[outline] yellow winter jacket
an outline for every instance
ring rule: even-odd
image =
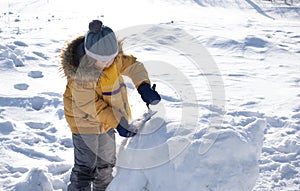
[[[81,58],[79,67],[74,64],[76,55],[76,47],[85,40],[83,35],[70,42],[62,51],[61,58],[61,68],[67,78],[67,85],[63,97],[65,117],[71,129],[72,133],[79,134],[100,134],[106,132],[111,128],[116,128],[118,125],[121,117],[123,116],[129,121],[131,117],[130,107],[128,102],[126,86],[123,80],[122,75],[128,76],[132,81],[136,88],[143,82],[150,83],[147,71],[142,63],[137,61],[134,56],[125,55],[121,49],[120,50],[112,65],[103,70],[100,69],[95,66],[95,60],[94,60],[86,55]]]

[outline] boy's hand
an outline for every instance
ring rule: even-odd
[[[146,83],[142,83],[138,88],[138,92],[141,96],[142,100],[148,105],[148,104],[155,105],[159,103],[161,99],[161,98],[157,91],[155,91],[155,88],[152,88],[151,89],[150,84]],[[153,86],[155,87],[155,85]]]
[[[129,125],[127,120],[123,117],[122,117],[119,124],[116,129],[117,129],[118,132],[120,136],[125,137],[132,137],[136,135],[136,133],[134,132],[129,131],[128,128],[129,130]]]

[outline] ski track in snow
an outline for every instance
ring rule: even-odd
[[[128,190],[167,190],[172,185],[174,190],[228,190],[248,190],[254,187],[253,191],[277,191],[281,190],[296,191],[300,189],[300,101],[300,83],[299,72],[300,48],[299,21],[286,22],[279,19],[289,14],[286,10],[292,11],[291,16],[300,15],[299,6],[294,9],[278,4],[283,8],[271,9],[269,4],[252,0],[236,6],[260,14],[241,21],[227,21],[223,18],[212,19],[210,23],[203,21],[179,19],[171,22],[162,23],[155,28],[142,34],[132,34],[128,38],[126,46],[134,47],[132,52],[140,58],[151,55],[171,58],[179,55],[179,53],[169,52],[159,46],[170,46],[181,38],[181,28],[194,36],[213,56],[221,72],[226,92],[226,113],[215,144],[203,155],[199,154],[200,145],[205,143],[210,120],[220,111],[211,104],[209,90],[201,83],[206,76],[215,74],[197,73],[188,65],[181,66],[190,80],[200,82],[194,84],[197,96],[197,104],[187,103],[187,107],[199,107],[198,127],[179,128],[175,113],[181,113],[182,99],[166,85],[158,81],[158,89],[165,105],[171,112],[160,124],[160,128],[148,137],[131,139],[126,147],[140,148],[156,147],[150,141],[165,145],[160,151],[158,162],[163,159],[168,160],[171,155],[174,159],[158,167],[139,171],[133,171],[126,169],[119,169],[116,178],[110,188],[111,191],[117,190],[120,183],[127,182]],[[65,82],[58,68],[58,58],[59,50],[70,37],[66,32],[74,31],[75,27],[65,30],[64,18],[71,22],[78,22],[75,18],[65,18],[60,15],[32,15],[28,17],[23,11],[31,7],[42,7],[50,4],[33,1],[31,3],[10,5],[16,10],[7,16],[1,13],[0,22],[9,28],[0,28],[0,71],[2,76],[0,98],[0,190],[66,190],[73,161],[71,133],[64,119],[62,97]],[[193,6],[202,10],[216,6],[233,8],[233,4],[229,5],[224,1],[195,0]],[[153,38],[156,42],[145,47],[139,47],[136,40]],[[158,79],[163,74],[165,79],[175,78],[171,73],[151,74]],[[54,26],[60,27],[61,36],[57,33],[49,34],[48,30]],[[160,25],[168,25],[173,27],[173,31],[164,32]],[[191,4],[184,0],[177,0],[177,4]],[[30,19],[41,27],[28,24]],[[157,177],[153,174],[169,175],[164,177]],[[156,124],[158,119],[154,118],[150,123]],[[167,5],[174,5],[174,2],[166,1]],[[120,157],[127,152],[120,150]],[[147,162],[147,158],[142,157],[141,161]],[[232,34],[235,30],[241,30],[241,32]],[[86,22],[89,20],[83,17],[82,21]],[[155,33],[165,34],[159,37]],[[129,186],[136,183],[135,188]],[[264,140],[259,136],[264,135]],[[178,154],[178,148],[182,149]],[[128,180],[129,176],[134,178]]]

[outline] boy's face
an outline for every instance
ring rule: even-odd
[[[113,63],[114,59],[112,59],[108,61],[103,61],[97,60],[95,64],[96,66],[102,69],[108,68],[108,67]]]

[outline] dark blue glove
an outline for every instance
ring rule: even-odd
[[[150,84],[146,83],[142,83],[138,88],[138,93],[140,94],[142,99],[147,105],[152,104],[150,105],[155,105],[159,103],[161,99],[161,98],[157,91],[155,91],[155,83],[151,89]]]
[[[116,129],[117,129],[118,132],[120,136],[125,137],[132,137],[136,135],[136,133],[134,132],[129,131],[128,128],[129,130],[129,125],[127,120],[123,117],[122,117],[119,124]]]

